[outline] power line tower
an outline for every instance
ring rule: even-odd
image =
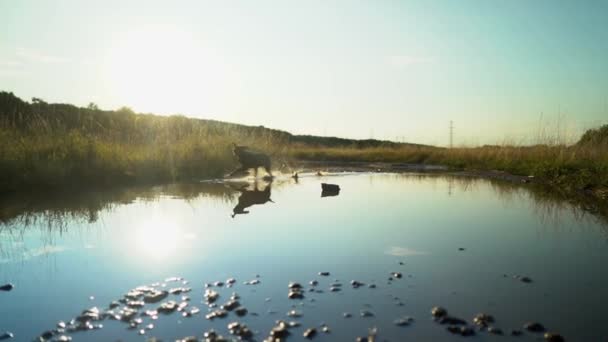
[[[454,121],[450,120],[449,131],[449,145],[450,149],[453,148],[453,131],[454,129],[453,122]]]

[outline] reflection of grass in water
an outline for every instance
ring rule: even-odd
[[[159,200],[162,196],[170,196],[188,201],[203,197],[216,199],[224,201],[231,201],[234,195],[233,191],[222,184],[206,183],[186,183],[157,186],[146,186],[119,188],[92,192],[73,192],[46,194],[20,194],[15,196],[3,198],[0,202],[0,228],[14,225],[27,226],[44,224],[50,228],[60,229],[65,226],[65,220],[77,220],[92,223],[97,221],[99,217],[99,212],[111,210],[118,205],[131,203],[136,200],[149,201]]]
[[[482,185],[487,185],[506,205],[513,205],[524,201],[531,204],[535,213],[540,220],[543,226],[555,230],[564,228],[563,222],[571,215],[578,223],[576,229],[581,230],[593,225],[599,225],[608,240],[608,204],[594,200],[586,196],[573,196],[569,193],[562,193],[553,187],[532,184],[525,186],[517,183],[455,175],[435,174],[397,174],[393,177],[399,177],[422,180],[435,183],[446,182],[447,186],[446,193],[475,191]]]
[[[18,255],[28,252],[23,249],[23,238],[28,229],[36,229],[45,230],[49,233],[42,235],[42,245],[53,245],[55,236],[60,235],[67,232],[68,223],[91,223],[98,221],[101,212],[111,211],[118,206],[131,203],[135,201],[156,201],[166,196],[192,201],[201,198],[210,198],[224,202],[233,201],[236,195],[234,191],[223,184],[205,183],[190,183],[188,184],[173,184],[153,187],[145,186],[110,189],[102,191],[88,192],[68,192],[60,194],[22,194],[7,198],[3,198],[0,202],[0,253],[0,259],[13,259]]]
[[[52,195],[18,195],[0,200],[0,258],[6,259],[13,254],[8,246],[17,246],[27,229],[37,227],[50,233],[43,235],[43,245],[52,245],[55,236],[66,232],[69,222],[93,223],[98,220],[101,212],[113,210],[117,206],[131,203],[135,201],[157,201],[166,196],[191,201],[201,198],[210,198],[224,202],[235,202],[239,194],[238,189],[246,185],[251,188],[252,184],[240,182],[220,183],[180,183],[158,186],[143,186],[109,189],[104,191],[56,194]],[[559,229],[567,216],[572,215],[579,223],[598,223],[603,227],[608,227],[608,206],[599,206],[597,202],[589,202],[587,197],[574,197],[557,192],[554,188],[532,185],[524,187],[510,182],[496,181],[469,177],[439,174],[394,174],[385,176],[419,180],[428,182],[441,183],[448,182],[447,192],[461,192],[474,191],[481,185],[488,185],[505,204],[514,204],[525,200],[534,206],[534,210],[544,226]],[[273,183],[273,188],[281,187],[286,183],[279,180]],[[594,207],[595,216],[584,208]],[[576,229],[583,229],[587,225],[579,224]],[[602,231],[608,236],[608,228]]]

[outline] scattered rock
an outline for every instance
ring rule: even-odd
[[[519,330],[513,329],[515,330],[511,330],[511,335],[514,336],[520,336],[524,333],[520,330]]]
[[[330,272],[319,272],[318,275],[323,276],[329,276],[330,274]]]
[[[494,322],[494,320],[493,316],[483,313],[481,313],[476,315],[473,319],[473,323],[481,327],[487,327],[489,324]]]
[[[545,341],[552,342],[564,342],[565,340],[562,336],[556,333],[555,333],[548,332],[544,334],[544,337]]]
[[[314,280],[313,280],[308,283],[312,286],[316,286],[318,285],[318,281]]]
[[[250,339],[253,335],[252,331],[244,324],[237,322],[232,322],[227,325],[230,334],[237,336],[242,340],[246,340]]]
[[[228,314],[228,312],[226,310],[218,309],[211,312],[204,317],[207,319],[212,320],[216,318],[223,318],[227,316]]]
[[[465,248],[459,247],[461,248],[458,248],[459,251],[465,251]]]
[[[178,295],[183,293],[187,293],[191,291],[191,288],[181,287],[177,287],[179,288],[173,288],[169,290],[169,293],[174,295]]]
[[[447,315],[445,316],[439,317],[437,321],[440,324],[445,325],[443,324],[454,325],[465,325],[468,323],[464,320],[456,317],[448,316]]]
[[[288,293],[288,298],[291,299],[300,299],[304,298],[304,294],[301,288],[293,288],[295,289],[290,289],[290,291]]]
[[[531,322],[524,324],[524,328],[529,331],[534,332],[543,332],[545,331],[545,327],[541,324],[537,322]]]
[[[350,313],[345,312],[344,314],[343,312],[343,317],[346,318],[351,318],[352,316],[352,314]]]
[[[315,335],[316,337],[317,332],[315,328],[310,328],[305,331],[304,330],[303,337],[310,339],[314,338]]]
[[[365,284],[356,280],[351,280],[351,283],[352,287],[356,289],[357,288],[361,286],[364,286]]]
[[[241,306],[241,307],[236,308],[234,311],[237,316],[241,317],[246,315],[248,311],[246,308]]]
[[[447,315],[447,310],[441,307],[437,306],[435,307],[433,307],[431,311],[432,316],[436,317],[437,318],[442,317]]]
[[[14,289],[14,285],[10,283],[0,286],[0,291],[10,291]]]
[[[503,331],[499,328],[493,327],[489,327],[487,330],[489,333],[497,335],[503,335]]]
[[[4,332],[6,333],[0,334],[0,340],[5,340],[14,338],[14,334],[10,332]]]
[[[394,322],[394,324],[398,326],[406,326],[413,322],[415,320],[411,317],[407,316],[396,319]]]
[[[447,330],[453,334],[458,334],[462,336],[470,336],[475,335],[475,331],[471,328],[466,326],[461,326],[451,325],[446,328],[446,330]]]
[[[294,317],[300,317],[302,316],[302,312],[295,310],[289,310],[291,311],[287,312],[287,316]]]
[[[166,291],[157,291],[155,290],[153,291],[145,294],[143,300],[146,303],[157,303],[163,300],[164,299],[168,296],[168,292]]]
[[[222,304],[221,309],[228,310],[226,311],[231,311],[235,309],[240,306],[240,303],[238,301],[234,300],[231,299],[223,305]]]
[[[214,303],[219,297],[219,293],[213,290],[207,289],[205,292],[204,296],[208,304]]]
[[[372,312],[368,310],[361,310],[360,313],[361,317],[372,317],[374,316],[373,312]]]
[[[177,309],[178,305],[175,301],[168,301],[163,303],[162,303],[157,310],[158,312],[168,314],[173,312]]]
[[[286,322],[282,321],[277,321],[275,326],[271,329],[269,338],[264,341],[273,341],[271,342],[278,341],[283,341],[286,337],[290,335],[289,330],[288,332],[289,326]]]
[[[400,272],[393,272],[392,271],[391,276],[394,278],[398,279],[402,278],[402,273]]]

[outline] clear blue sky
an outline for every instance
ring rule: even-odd
[[[449,120],[454,120],[456,143],[474,144],[508,141],[526,141],[537,136],[539,128],[560,125],[570,134],[578,134],[582,129],[608,120],[608,1],[479,0],[425,1],[120,1],[23,1],[0,1],[0,89],[10,91],[23,98],[39,97],[50,102],[64,102],[82,105],[95,101],[101,108],[115,109],[126,104],[138,112],[171,113],[279,128],[293,132],[363,138],[403,138],[411,142],[447,144]]]

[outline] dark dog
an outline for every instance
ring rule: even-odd
[[[237,158],[241,166],[230,174],[231,176],[240,172],[246,172],[250,169],[254,169],[254,173],[257,178],[257,172],[260,167],[264,168],[270,177],[272,177],[271,168],[271,161],[270,157],[266,154],[261,152],[250,149],[245,146],[239,146],[233,143],[233,153]]]

